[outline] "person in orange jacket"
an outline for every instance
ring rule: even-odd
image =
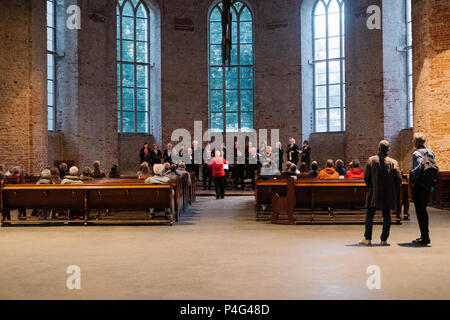
[[[317,174],[317,179],[326,180],[335,179],[339,179],[339,174],[334,168],[334,161],[330,159],[328,159],[326,163],[326,168],[320,171],[318,175]]]

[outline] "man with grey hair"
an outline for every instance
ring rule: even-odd
[[[155,175],[147,178],[145,181],[146,184],[161,184],[166,183],[170,181],[170,178],[162,175],[164,168],[163,164],[154,164],[153,169],[153,171]]]
[[[383,140],[379,142],[378,150],[378,154],[369,158],[367,164],[364,177],[365,182],[367,186],[367,192],[366,205],[367,209],[365,225],[365,231],[364,238],[358,242],[363,245],[371,245],[373,224],[373,220],[376,210],[382,210],[383,218],[383,230],[381,236],[381,246],[388,246],[387,240],[389,236],[391,221],[391,209],[395,210],[397,206],[398,191],[402,180],[400,168],[397,161],[388,157],[389,145],[389,141]]]
[[[74,166],[72,166],[69,170],[69,175],[64,176],[63,180],[62,180],[61,184],[69,184],[76,185],[83,184],[78,174],[79,174],[79,170],[78,167]]]
[[[410,175],[410,179],[412,190],[412,195],[415,207],[417,218],[419,225],[421,236],[415,240],[413,240],[413,243],[420,245],[426,246],[430,244],[429,229],[429,219],[427,211],[427,206],[430,196],[433,187],[425,184],[422,176],[424,172],[423,160],[427,156],[433,163],[435,159],[435,156],[433,152],[425,147],[426,138],[424,134],[418,132],[414,134],[413,142],[415,149],[413,153],[413,161],[412,168]]]

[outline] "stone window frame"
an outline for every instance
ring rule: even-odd
[[[120,26],[115,28],[120,28],[120,35],[116,35],[116,40],[121,48],[117,48],[117,52],[120,52],[120,57],[117,57],[117,65],[120,66],[120,75],[118,75],[118,91],[120,88],[120,97],[118,94],[118,133],[137,133],[146,134],[151,132],[151,110],[152,106],[151,91],[151,70],[154,65],[152,62],[151,47],[151,37],[152,27],[150,18],[151,14],[151,9],[145,1],[141,0],[118,0],[116,3],[116,17],[120,15]],[[134,100],[134,123],[134,127],[132,132],[126,131],[128,132],[123,131],[123,106],[122,102],[123,92],[123,87],[122,83],[123,75],[123,65],[132,65],[134,70],[133,81],[134,79],[134,92],[133,96]],[[134,11],[134,20],[133,25],[134,29],[133,44],[134,52],[133,54],[134,58],[133,62],[123,60],[122,57],[123,52],[122,47],[122,10],[127,3],[130,3]],[[136,28],[137,12],[141,5],[142,5],[147,16],[147,38],[145,41],[147,44],[147,53],[146,62],[136,62],[137,52]],[[148,108],[144,111],[137,111],[137,89],[146,89],[147,93],[147,102]],[[137,88],[137,66],[142,66],[147,67],[147,88]],[[138,113],[142,113],[146,115],[147,120],[146,131],[142,132],[138,132]]]
[[[47,68],[47,113],[47,127],[48,131],[54,132],[56,129],[56,54],[57,56],[56,47],[56,0],[46,0],[46,39],[47,37],[46,46]],[[52,25],[49,24],[49,8],[52,8],[53,14],[51,17],[52,21]],[[49,37],[50,33],[52,35],[52,39],[50,41]],[[53,68],[50,67],[49,62],[53,65]],[[50,97],[50,92],[53,94]],[[51,42],[49,46],[49,41]]]
[[[237,89],[238,96],[238,109],[237,111],[238,117],[237,121],[238,131],[241,131],[241,113],[252,113],[252,127],[249,131],[253,130],[255,126],[255,16],[254,11],[248,1],[244,0],[233,0],[232,6],[239,1],[242,5],[237,16],[237,32],[239,39],[237,43],[237,58],[238,60],[236,65],[231,64],[231,67],[238,67],[238,73],[237,77],[238,81]],[[226,104],[225,97],[226,85],[225,81],[226,73],[223,71],[222,80],[222,120],[223,130],[216,130],[212,128],[211,123],[211,75],[210,71],[212,67],[221,67],[224,71],[226,66],[220,65],[211,65],[210,55],[211,51],[210,36],[211,15],[216,8],[220,10],[221,0],[215,0],[209,7],[207,18],[207,49],[208,89],[208,128],[215,132],[234,132],[237,130],[226,130]],[[252,65],[240,65],[240,14],[244,8],[248,9],[251,15],[252,23]],[[240,72],[242,67],[252,67],[252,111],[241,111],[241,99]],[[233,13],[237,12],[233,8]]]
[[[312,105],[313,103],[312,118],[312,132],[340,132],[345,131],[345,47],[345,26],[341,19],[345,19],[345,0],[316,0],[311,13],[312,29],[311,36],[312,34],[312,57],[309,63],[312,64],[313,69],[312,74],[313,82]],[[340,130],[330,130],[330,92],[329,69],[330,61],[340,61],[340,81],[332,84],[340,86]],[[329,58],[329,43],[330,41],[328,20],[329,16],[328,9],[332,2],[337,2],[340,8],[339,17],[339,32],[340,54],[339,58]],[[327,94],[326,97],[326,109],[327,127],[325,131],[318,131],[316,119],[317,104],[316,95],[316,88],[321,86],[325,86]],[[315,33],[316,29],[315,18],[316,9],[321,2],[325,9],[325,37],[316,38]],[[316,77],[316,64],[325,62],[326,68],[326,81],[325,85],[318,85]],[[316,51],[315,40],[325,39],[326,44],[325,49],[326,58],[324,59],[316,60]],[[324,108],[319,109],[323,110]]]

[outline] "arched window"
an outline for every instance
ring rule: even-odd
[[[55,116],[56,112],[55,107],[55,95],[56,89],[55,82],[55,63],[56,47],[55,43],[56,33],[56,16],[55,12],[56,7],[55,0],[47,0],[47,13],[46,17],[47,23],[47,94],[48,116],[48,131],[55,131]]]
[[[209,18],[209,124],[212,131],[236,131],[240,129],[244,131],[253,129],[254,81],[254,71],[253,66],[254,57],[253,16],[248,6],[240,1],[232,1],[232,44],[230,68],[222,63],[222,26],[221,21],[222,1],[211,8]]]
[[[407,27],[406,38],[407,74],[407,89],[408,105],[407,109],[408,115],[408,127],[413,127],[413,77],[412,54],[412,30],[411,7],[411,0],[406,0],[406,23]]]
[[[313,50],[314,56],[313,60],[314,72],[314,111],[313,115],[314,119],[314,131],[318,132],[341,131],[345,131],[345,48],[344,43],[345,39],[344,32],[344,0],[317,0],[313,10]]]
[[[130,133],[149,133],[149,126],[150,96],[149,91],[150,67],[150,32],[149,9],[143,1],[135,0],[119,0],[116,7],[117,21],[117,51],[118,95],[118,128],[119,132]]]

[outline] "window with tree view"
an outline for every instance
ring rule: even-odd
[[[221,1],[211,9],[209,19],[209,102],[210,128],[215,131],[236,131],[240,129],[244,131],[253,129],[254,80],[253,55],[253,20],[251,11],[245,4],[239,1],[234,1],[231,8],[232,16],[232,40],[231,61],[230,68],[222,62],[222,29],[221,16],[223,7]]]
[[[345,69],[344,0],[318,0],[315,4],[313,11],[313,44],[314,88],[314,126],[316,132],[345,131]]]
[[[119,132],[130,133],[148,133],[149,129],[149,112],[150,106],[149,83],[150,64],[149,47],[150,43],[149,30],[149,10],[143,1],[135,0],[119,0],[116,7],[117,21],[117,68],[118,90],[118,128]]]

